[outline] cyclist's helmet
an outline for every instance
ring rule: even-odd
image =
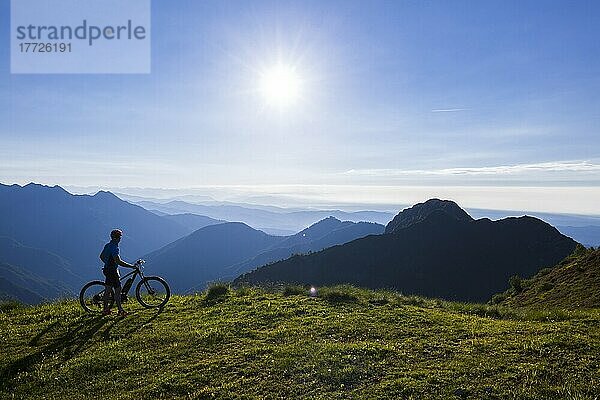
[[[121,238],[122,235],[122,231],[119,229],[116,229],[112,230],[110,235],[111,237],[111,239],[116,239]]]

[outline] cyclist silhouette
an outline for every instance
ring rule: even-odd
[[[104,262],[103,272],[106,278],[105,282],[107,291],[104,296],[104,300],[103,315],[107,315],[111,313],[111,309],[108,306],[109,299],[112,293],[118,308],[118,316],[125,316],[129,314],[123,310],[121,303],[121,287],[120,278],[118,270],[119,266],[130,268],[135,268],[135,266],[124,261],[119,257],[119,246],[118,246],[122,236],[122,231],[118,229],[112,230],[110,235],[111,241],[105,245],[100,255],[100,259]]]

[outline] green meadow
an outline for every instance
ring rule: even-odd
[[[456,303],[403,295],[394,292],[364,290],[346,286],[319,289],[317,297],[310,297],[305,288],[291,286],[271,289],[251,288],[230,289],[225,286],[214,286],[206,292],[189,296],[174,296],[163,310],[145,310],[135,303],[125,304],[131,314],[124,319],[84,314],[76,301],[67,301],[30,307],[4,302],[0,312],[0,397],[22,399],[72,399],[85,398],[144,399],[149,398],[238,399],[277,398],[338,399],[361,398],[420,399],[596,399],[600,397],[600,310],[539,310],[488,305]]]

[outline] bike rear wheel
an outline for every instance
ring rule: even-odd
[[[114,298],[113,291],[106,292],[106,284],[102,281],[92,281],[88,283],[81,289],[79,297],[80,303],[84,310],[91,313],[98,313],[103,311],[104,307],[104,301],[106,294],[108,297],[108,308],[111,308],[114,302]]]
[[[161,308],[167,303],[170,297],[170,289],[166,281],[160,277],[154,276],[144,278],[137,284],[136,291],[136,297],[139,303],[146,308]]]

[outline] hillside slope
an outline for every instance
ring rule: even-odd
[[[189,233],[193,233],[192,232],[207,226],[219,224],[223,223],[228,221],[214,219],[206,216],[188,213],[184,213],[182,214],[172,214],[174,215],[164,214],[163,218],[177,223],[183,226],[188,229]]]
[[[494,297],[494,301],[511,306],[522,306],[542,308],[547,307],[558,307],[570,309],[579,308],[595,308],[600,307],[600,249],[592,250],[580,249],[577,254],[567,258],[554,267],[544,269],[531,278],[520,281],[505,293]]]
[[[18,242],[10,238],[4,237],[0,237],[0,261],[11,265],[18,266],[31,273],[50,281],[60,282],[60,284],[69,288],[73,293],[77,291],[82,281],[82,277],[72,270],[70,263],[62,257],[44,250],[25,246]]]
[[[286,296],[253,289],[230,293],[222,297],[204,295],[174,298],[161,313],[127,305],[132,314],[125,319],[82,315],[76,303],[71,302],[21,309],[0,308],[0,335],[3,345],[0,360],[0,398],[43,399],[116,398],[120,399],[179,398],[255,399],[274,398],[305,399],[387,398],[394,399],[594,399],[600,384],[598,366],[600,362],[600,315],[598,310],[578,313],[515,313],[508,309],[442,302],[349,288],[320,288],[318,298],[308,298],[305,294]]]
[[[185,293],[204,289],[208,282],[216,280],[230,280],[251,269],[271,262],[288,258],[294,253],[315,251],[371,234],[383,232],[384,226],[371,223],[356,223],[329,217],[310,226],[297,234],[289,236],[274,236],[240,223],[226,223],[207,226],[146,256],[147,266],[154,273],[164,276],[171,284],[176,293]]]
[[[28,304],[36,304],[47,300],[51,300],[71,296],[73,293],[71,289],[64,286],[59,282],[54,281],[50,281],[18,266],[5,263],[0,261],[0,297],[13,299]]]
[[[100,275],[101,264],[98,255],[109,238],[110,231],[118,227],[123,229],[124,235],[121,245],[122,257],[127,260],[134,259],[175,240],[188,233],[187,229],[175,222],[163,218],[140,207],[126,202],[107,192],[99,192],[95,195],[73,195],[58,186],[51,187],[35,184],[9,186],[0,184],[0,236],[7,236],[27,246],[47,250],[68,260],[75,271],[86,279]]]
[[[147,262],[146,266],[151,273],[164,276],[169,282],[173,290],[178,293],[184,292],[196,286],[204,285],[205,282],[220,278],[225,267],[238,263],[283,240],[283,237],[272,236],[241,223],[223,223],[202,228],[187,236],[145,256]]]
[[[233,282],[237,284],[249,283],[282,282],[319,285],[328,285],[346,283],[373,288],[393,288],[406,293],[464,301],[488,301],[493,294],[503,290],[510,276],[517,274],[528,277],[533,275],[541,268],[556,264],[575,249],[576,242],[559,233],[555,228],[533,217],[508,218],[499,221],[459,219],[440,208],[428,214],[425,218],[416,223],[384,235],[370,236],[308,255],[298,256],[263,267],[241,276]]]
[[[377,235],[383,233],[384,229],[383,225],[373,223],[361,222],[356,223],[348,221],[341,221],[333,217],[329,217],[287,238],[281,242],[252,258],[230,267],[226,271],[227,276],[232,279],[253,269],[273,262],[286,259],[295,254],[315,252],[335,245],[342,244],[370,235]]]

